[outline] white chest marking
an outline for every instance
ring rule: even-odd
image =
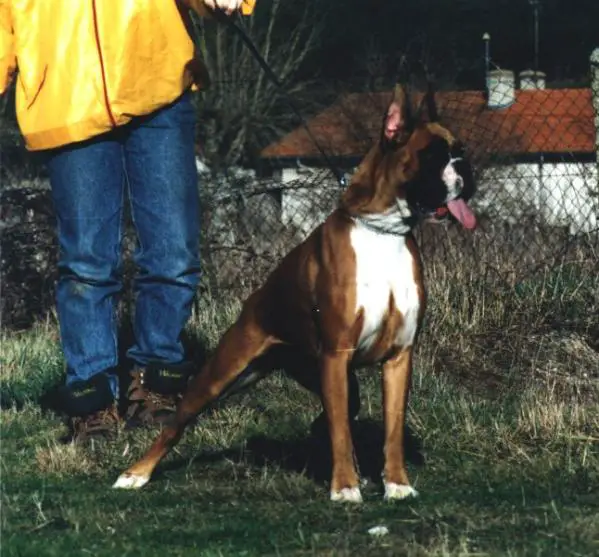
[[[357,294],[356,314],[362,307],[364,314],[364,322],[357,349],[364,352],[376,341],[385,317],[389,310],[389,299],[392,292],[396,308],[403,315],[403,326],[398,332],[397,345],[403,347],[413,344],[417,328],[420,302],[418,294],[418,287],[414,280],[413,259],[404,236],[400,235],[378,233],[357,222],[349,236],[356,256]]]

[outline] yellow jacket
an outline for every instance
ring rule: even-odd
[[[201,86],[194,46],[184,22],[188,6],[203,16],[210,14],[201,0],[0,0],[0,94],[5,92],[18,65],[16,92],[17,119],[29,150],[38,150],[56,147],[92,137],[129,122],[132,117],[147,114],[171,102],[194,83]],[[242,14],[247,15],[253,11],[255,0],[244,0]]]

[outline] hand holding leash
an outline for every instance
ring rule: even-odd
[[[205,5],[212,10],[219,10],[228,15],[230,15],[240,10],[243,4],[243,0],[204,0]]]

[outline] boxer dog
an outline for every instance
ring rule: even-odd
[[[425,291],[419,251],[411,232],[419,219],[449,214],[466,229],[474,229],[477,220],[466,202],[473,195],[475,187],[471,169],[455,136],[437,121],[433,92],[428,92],[421,104],[426,109],[413,111],[404,86],[397,85],[384,118],[380,137],[356,170],[335,211],[307,239],[288,253],[259,289],[245,301],[239,318],[225,333],[200,373],[190,381],[172,423],[164,428],[146,455],[117,478],[114,488],[139,488],[148,482],[155,467],[180,439],[187,424],[211,402],[263,376],[250,363],[277,345],[288,345],[314,363],[295,373],[297,380],[320,395],[331,441],[332,463],[330,497],[332,501],[357,502],[362,501],[349,421],[358,414],[359,396],[353,367],[382,364],[385,439],[383,481],[385,499],[392,500],[418,495],[408,479],[404,454],[404,430],[414,347],[425,309]]]

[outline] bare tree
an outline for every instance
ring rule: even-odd
[[[202,53],[212,83],[200,96],[198,107],[200,123],[198,132],[205,158],[212,164],[221,165],[253,160],[261,148],[299,123],[276,86],[264,73],[237,33],[227,25],[209,20],[194,20]],[[255,14],[243,20],[237,20],[282,83],[286,95],[290,95],[307,112],[313,110],[315,77],[307,72],[307,64],[318,43],[321,30],[314,2],[286,5],[280,0],[259,3]]]

